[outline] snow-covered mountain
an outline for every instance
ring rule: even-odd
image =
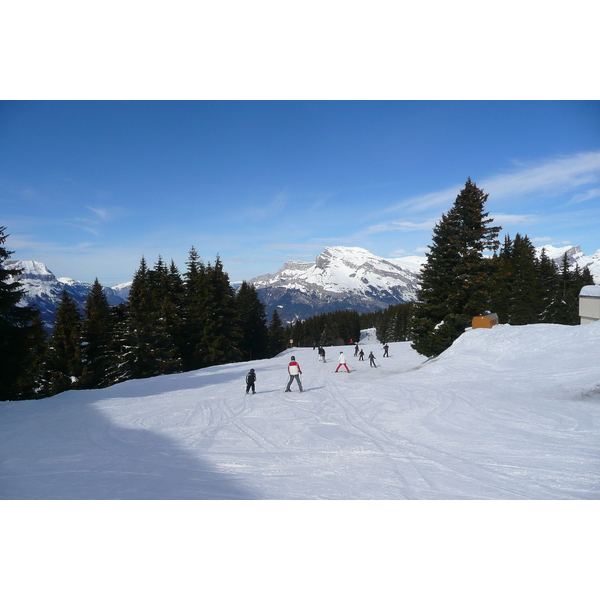
[[[7,260],[5,264],[5,269],[22,269],[22,273],[13,277],[10,281],[19,280],[26,294],[21,301],[20,305],[34,307],[40,310],[41,318],[47,329],[51,329],[55,320],[56,312],[62,293],[65,289],[78,305],[79,309],[83,311],[86,299],[92,284],[78,281],[68,278],[56,278],[44,263],[33,261]],[[127,298],[130,284],[121,284],[116,286],[103,288],[109,304],[113,306],[124,302]]]
[[[391,304],[408,302],[415,299],[418,286],[418,271],[425,259],[417,257],[387,259],[376,256],[362,248],[334,246],[326,248],[312,262],[288,261],[277,273],[259,276],[249,281],[255,287],[261,300],[265,303],[268,316],[276,309],[284,321],[306,318],[327,311],[350,309],[365,312],[386,308]]]
[[[547,256],[556,262],[559,266],[562,265],[563,255],[567,254],[568,264],[573,268],[576,264],[581,269],[588,267],[596,283],[600,283],[600,249],[590,256],[586,256],[582,251],[579,245],[572,246],[556,247],[549,245],[535,248],[539,258],[544,249]]]
[[[367,312],[386,308],[390,305],[414,300],[418,289],[418,274],[426,261],[424,257],[381,258],[362,248],[331,246],[324,249],[313,262],[288,261],[274,274],[263,275],[249,280],[256,288],[261,300],[265,303],[268,318],[276,308],[282,319],[289,322],[330,311],[349,309]],[[16,278],[23,284],[25,295],[21,304],[38,308],[48,330],[52,327],[62,291],[66,289],[82,310],[92,284],[65,278],[56,278],[43,262],[10,260],[4,264],[7,269],[24,269]],[[587,257],[578,246],[555,247],[548,245],[536,248],[538,257],[544,248],[547,255],[560,264],[566,251],[570,266],[589,267],[596,283],[600,283],[600,249]],[[127,300],[131,282],[104,288],[109,304],[116,305]]]

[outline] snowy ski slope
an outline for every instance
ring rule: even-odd
[[[439,499],[600,499],[600,323],[581,326],[537,325],[468,331],[440,358],[426,362],[405,343],[390,344],[390,358],[383,359],[380,343],[364,338],[364,351],[374,350],[381,368],[373,369],[354,358],[351,346],[344,347],[352,373],[334,373],[339,348],[327,348],[327,364],[318,362],[316,350],[294,348],[273,359],[213,367],[194,372],[130,381],[102,390],[72,391],[38,401],[0,403],[0,499]],[[293,353],[302,367],[305,393],[284,393],[287,363]],[[244,376],[251,365],[257,370],[257,395],[245,395]]]

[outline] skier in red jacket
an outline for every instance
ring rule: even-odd
[[[297,381],[299,388],[300,392],[303,392],[302,384],[300,378],[302,372],[299,364],[295,361],[295,357],[291,355],[291,361],[288,366],[288,372],[290,376],[285,392],[289,392],[291,391],[290,387],[294,379]]]

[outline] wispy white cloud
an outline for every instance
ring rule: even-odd
[[[503,226],[509,226],[525,224],[530,224],[538,221],[539,217],[537,215],[527,214],[506,214],[496,213],[494,214],[490,214],[490,218],[492,218],[494,222],[493,224]]]
[[[579,204],[600,196],[600,188],[593,188],[588,190],[584,193],[578,194],[573,197],[567,204],[568,205]]]
[[[412,231],[419,231],[430,230],[435,226],[436,222],[432,220],[429,220],[417,223],[408,221],[394,221],[381,223],[368,227],[363,234],[371,234],[380,233],[388,231],[401,231],[405,232]]]
[[[503,200],[516,199],[520,202],[542,195],[552,197],[570,193],[578,193],[571,202],[582,202],[600,195],[600,190],[596,187],[590,190],[580,191],[583,186],[597,184],[600,180],[600,151],[578,153],[573,155],[549,159],[534,164],[512,161],[516,168],[511,172],[497,174],[475,183],[494,200]],[[382,211],[381,215],[393,212],[408,212],[412,213],[427,212],[440,207],[450,207],[464,183],[438,191],[409,198]]]
[[[526,165],[516,171],[509,173],[503,173],[476,183],[496,199],[503,199],[541,193],[554,196],[575,191],[585,185],[597,183],[600,179],[600,151],[579,153],[571,156],[550,159],[535,165]]]
[[[91,211],[102,221],[108,221],[110,217],[109,216],[109,211],[104,208],[100,208],[89,206],[86,207]]]
[[[9,239],[9,249],[16,251],[27,251],[31,253],[38,253],[43,254],[50,253],[73,254],[80,254],[95,245],[89,242],[85,242],[74,244],[64,244],[47,241],[40,241],[36,236],[18,235],[11,235]]]
[[[245,211],[245,218],[249,218],[256,221],[260,220],[273,218],[274,216],[282,213],[288,205],[290,196],[288,192],[282,191],[261,205],[254,205]]]
[[[384,214],[392,212],[404,211],[409,212],[423,211],[443,205],[449,205],[453,202],[460,190],[460,184],[454,187],[450,187],[440,191],[421,195],[408,199],[388,208],[383,210],[380,214]]]

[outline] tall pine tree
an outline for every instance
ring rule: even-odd
[[[208,300],[208,285],[206,267],[194,247],[190,249],[187,263],[187,270],[184,275],[184,288],[182,300],[182,332],[180,340],[183,363],[185,371],[198,369],[207,365],[205,349],[203,345],[203,333],[206,316],[206,307]]]
[[[268,327],[269,353],[271,357],[276,355],[285,350],[287,346],[287,337],[286,330],[276,309],[274,309],[271,320]]]
[[[499,245],[497,239],[500,228],[490,226],[492,221],[484,210],[484,205],[488,198],[469,178],[448,213],[443,215],[440,222],[434,227],[432,244],[421,274],[421,285],[415,305],[412,325],[413,335],[413,348],[425,356],[435,356],[445,350],[469,326],[473,316],[481,314],[490,308],[490,298],[494,283],[490,281],[490,263],[484,256],[485,251],[495,251]]]
[[[497,313],[501,322],[516,325],[521,325],[538,322],[544,310],[543,301],[543,286],[539,263],[533,246],[528,237],[517,233],[513,242],[508,235],[498,256],[493,261],[496,285],[493,291],[491,304],[493,312]]]
[[[150,278],[150,291],[152,299],[152,308],[154,316],[154,336],[153,345],[154,357],[158,364],[159,374],[173,373],[181,370],[181,358],[179,352],[178,336],[182,329],[180,311],[177,305],[177,299],[175,291],[175,280],[160,256],[153,270],[149,272]]]
[[[241,332],[240,349],[242,354],[242,358],[247,360],[268,358],[269,352],[269,342],[265,306],[260,300],[254,286],[250,285],[244,280],[237,292],[236,299],[236,309],[239,319]]]
[[[140,265],[133,278],[128,299],[128,305],[130,332],[130,340],[131,346],[130,350],[131,372],[133,378],[143,378],[160,374],[159,362],[155,357],[154,351],[155,345],[155,320],[156,314],[151,283],[151,274],[144,257],[141,258]]]
[[[208,265],[206,281],[207,285],[206,302],[204,309],[204,327],[201,338],[203,357],[206,364],[213,365],[235,362],[241,359],[240,343],[241,335],[238,316],[236,312],[234,291],[230,285],[228,275],[223,270],[223,265],[218,255],[214,266]]]
[[[75,301],[70,297],[66,290],[63,290],[57,310],[56,319],[49,342],[49,348],[47,358],[47,365],[49,380],[49,390],[52,395],[71,389],[77,389],[83,368],[82,357],[82,340],[81,336],[82,320]]]
[[[20,271],[6,268],[5,263],[14,252],[5,249],[5,242],[8,236],[5,232],[6,227],[0,227],[0,400],[16,399],[21,396],[20,380],[25,377],[35,358],[32,348],[35,338],[39,336],[39,332],[34,323],[37,311],[30,308],[17,306],[25,293],[19,281],[14,278]]]
[[[539,320],[543,323],[554,323],[556,318],[556,314],[558,303],[559,271],[555,262],[547,256],[545,249],[543,249],[539,259],[539,276],[541,284],[541,302],[542,308]]]
[[[110,358],[109,354],[112,332],[111,327],[112,323],[110,307],[107,300],[102,286],[96,278],[86,298],[85,313],[82,330],[83,350],[83,370],[80,387],[85,388],[97,388],[109,385],[108,374]]]

